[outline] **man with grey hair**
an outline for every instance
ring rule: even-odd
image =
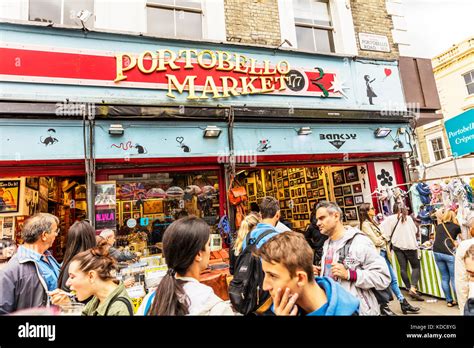
[[[105,240],[109,246],[109,254],[118,261],[120,262],[124,261],[137,260],[141,254],[134,253],[127,250],[117,250],[114,246],[116,240],[114,231],[110,229],[104,229],[99,236]]]
[[[60,270],[60,266],[48,250],[51,248],[56,237],[59,233],[59,219],[53,215],[45,213],[39,213],[29,218],[24,225],[22,232],[22,237],[25,243],[20,245],[17,252],[10,260],[7,265],[0,273],[0,314],[8,313],[27,308],[49,305],[48,291],[51,291],[57,288],[57,283]]]
[[[465,259],[466,253],[473,244],[474,246],[474,211],[469,211],[465,220],[464,224],[468,229],[468,239],[461,242],[456,250],[455,259],[455,279],[456,295],[461,315],[465,314],[464,313],[464,308],[467,301],[469,297],[469,291],[470,275],[469,271],[466,267]]]
[[[389,286],[391,281],[390,274],[386,262],[378,252],[370,239],[357,229],[349,226],[345,227],[342,222],[342,211],[335,203],[324,201],[318,204],[316,208],[316,221],[321,233],[328,236],[323,247],[323,255],[321,261],[321,276],[328,276],[339,282],[341,286],[355,296],[360,299],[360,315],[380,315],[380,306],[372,289],[383,290]]]

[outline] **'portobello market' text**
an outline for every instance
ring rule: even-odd
[[[167,97],[176,98],[175,92],[181,94],[186,90],[188,94],[187,99],[227,98],[233,96],[269,93],[286,89],[286,76],[290,70],[289,61],[283,60],[272,66],[269,60],[258,61],[241,54],[222,51],[185,49],[176,52],[166,49],[154,51],[148,50],[137,56],[127,53],[116,54],[116,76],[114,82],[118,83],[125,80],[132,74],[136,74],[137,70],[143,74],[154,74],[158,73],[165,74],[168,88]]]

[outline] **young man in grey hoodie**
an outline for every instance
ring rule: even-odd
[[[321,276],[328,276],[339,282],[341,286],[355,296],[360,299],[360,315],[380,315],[379,303],[371,289],[381,290],[386,289],[390,284],[391,280],[389,271],[384,259],[379,254],[370,239],[357,229],[349,226],[345,227],[342,222],[342,211],[334,202],[320,202],[316,208],[317,225],[322,234],[329,236],[323,247],[323,254],[321,262]],[[339,263],[339,256],[343,251],[344,245],[352,239],[351,244],[343,262],[344,264]]]

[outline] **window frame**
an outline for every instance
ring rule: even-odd
[[[466,88],[468,95],[474,95],[474,69],[464,74],[462,74],[463,78]],[[471,80],[468,84],[466,81],[466,76],[467,76],[470,75],[470,78]],[[473,90],[472,92],[469,91],[469,87],[472,86]]]
[[[448,157],[448,149],[446,146],[442,132],[437,132],[426,136],[426,139],[428,148],[429,156],[432,163],[436,163],[447,159]],[[442,158],[438,160],[436,160],[436,156],[434,147],[433,146],[433,141],[437,140],[438,139],[442,140],[441,141],[442,149],[444,153],[444,158]],[[440,150],[435,151],[439,153]]]
[[[312,29],[312,32],[314,48],[313,52],[320,53],[336,53],[336,47],[334,34],[335,34],[334,22],[333,15],[331,7],[330,0],[317,1],[319,2],[323,2],[327,4],[328,8],[328,12],[331,20],[330,21],[331,25],[329,26],[317,24],[307,23],[301,22],[297,22],[295,17],[293,18],[295,26],[295,32],[297,27],[303,27]],[[315,30],[323,30],[327,31],[331,33],[331,39],[328,45],[333,49],[327,52],[318,51],[316,44]],[[293,8],[294,10],[294,4],[293,0],[291,0]],[[298,49],[299,47],[298,43],[297,41]],[[316,0],[309,0],[314,1]]]
[[[200,40],[204,39],[203,30],[204,25],[203,20],[203,1],[201,0],[201,6],[199,9],[185,6],[178,5],[174,5],[162,4],[147,0],[145,6],[147,19],[148,17],[148,10],[149,8],[169,10],[173,10],[173,15],[174,33],[173,38],[180,38],[187,39],[187,37],[179,37],[177,34],[177,30],[176,11],[181,11],[193,13],[199,13],[201,17],[201,35],[199,39]],[[149,32],[148,25],[148,21],[146,29],[148,34],[153,35],[155,34]],[[161,36],[160,34],[157,35]]]
[[[60,23],[56,23],[47,21],[47,22],[31,20],[30,17],[30,12],[31,8],[30,3],[33,0],[28,0],[27,5],[27,20],[30,22],[51,23],[58,24],[64,26],[70,27],[79,28],[82,26],[79,24],[76,25],[64,24],[65,14],[65,1],[68,1],[66,0],[58,0],[61,2],[60,11]],[[91,8],[92,16],[91,15],[93,21],[91,26],[90,23],[87,23],[90,28],[94,28],[95,26],[95,6],[96,2],[97,1],[93,0],[92,10]]]

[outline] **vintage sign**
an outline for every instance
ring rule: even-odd
[[[389,42],[387,36],[365,33],[359,33],[359,41],[361,50],[377,51],[382,52],[391,52]]]
[[[95,219],[95,224],[96,232],[99,232],[104,229],[109,229],[116,230],[116,181],[105,181],[103,182],[96,182],[95,189],[95,212],[96,210]]]
[[[20,196],[20,180],[2,180],[0,183],[0,214],[10,213],[14,213],[19,212],[19,208],[20,202],[19,200]]]

